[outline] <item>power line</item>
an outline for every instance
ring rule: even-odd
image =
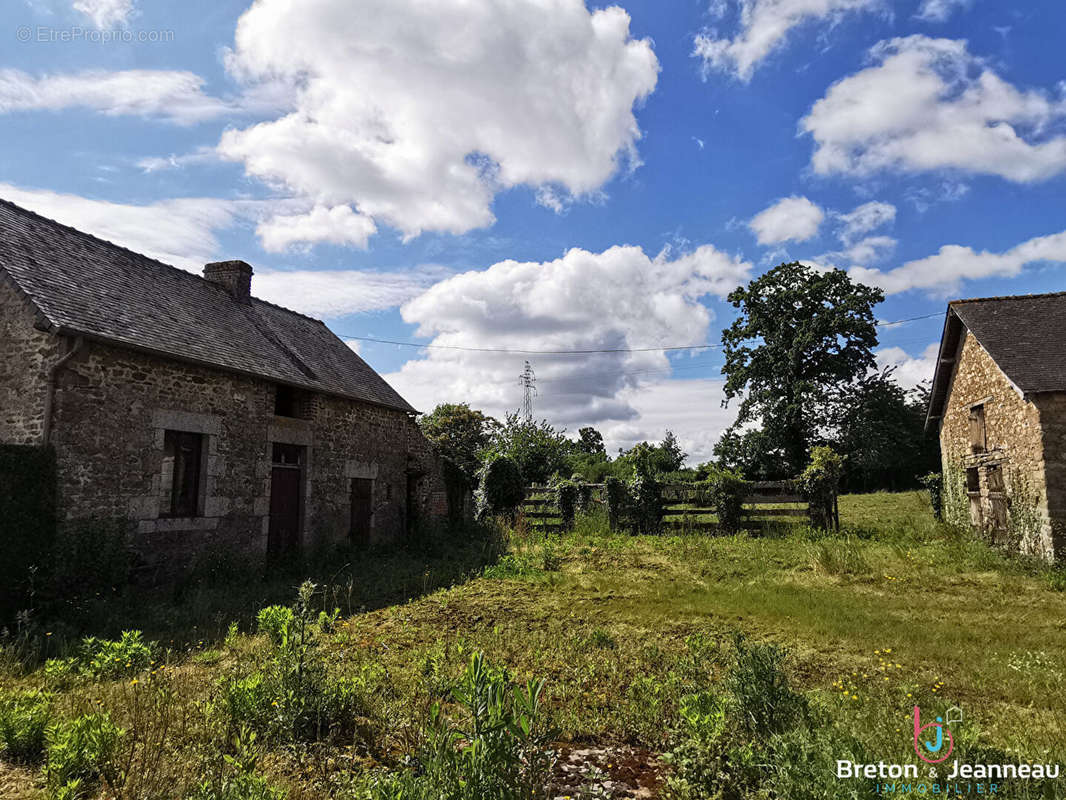
[[[693,350],[720,349],[723,345],[717,344],[679,345],[658,347],[586,349],[570,350],[544,350],[472,347],[447,345],[440,345],[358,336],[340,333],[346,339],[426,349],[436,349],[472,352],[499,353],[526,355],[580,355],[678,351]],[[878,327],[888,327],[909,322],[943,316],[941,312],[891,321],[880,321],[874,324]]]

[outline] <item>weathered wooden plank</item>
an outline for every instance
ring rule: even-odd
[[[527,519],[548,519],[552,518],[559,519],[561,515],[555,511],[550,511],[546,512],[542,511],[523,512],[523,514]]]
[[[750,495],[744,498],[745,504],[795,503],[808,503],[807,499],[799,495],[793,494],[782,494],[780,495]]]
[[[810,515],[807,509],[776,508],[768,509],[754,508],[752,509],[745,509],[745,515],[749,517],[778,516],[800,516],[805,517]]]
[[[703,507],[705,508],[692,508],[680,509],[668,508],[664,509],[663,516],[667,517],[689,515],[697,516],[707,514],[712,514],[716,513],[714,508]]]

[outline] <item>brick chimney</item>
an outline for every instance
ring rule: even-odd
[[[251,300],[250,289],[251,279],[253,272],[251,265],[241,260],[229,260],[205,264],[203,271],[203,277],[207,280],[223,286],[237,301],[250,304]]]

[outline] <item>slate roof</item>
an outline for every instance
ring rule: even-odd
[[[942,415],[947,400],[954,363],[953,359],[960,339],[968,329],[1007,377],[1025,394],[1044,392],[1066,391],[1066,292],[957,300],[949,303],[932,390],[926,428]]]
[[[408,412],[415,410],[377,373],[325,326],[322,322],[253,297],[250,305],[236,300],[220,285],[46,218],[0,199],[0,270],[6,271],[44,317],[62,333],[81,335],[181,360],[212,366],[328,394],[350,398]]]

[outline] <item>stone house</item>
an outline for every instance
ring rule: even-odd
[[[970,524],[993,540],[1051,560],[1066,555],[1066,310],[1066,293],[957,300],[949,303],[930,400],[926,428],[939,430],[944,476],[945,513],[951,521]]]
[[[71,531],[79,524],[115,519],[127,527],[129,545],[144,566],[169,571],[220,545],[260,557],[281,558],[301,548],[347,542],[362,545],[400,540],[418,521],[442,517],[446,510],[446,494],[437,456],[414,422],[415,410],[322,322],[251,296],[252,267],[240,260],[207,264],[200,278],[0,200],[0,444],[51,445],[56,456],[58,520]]]

